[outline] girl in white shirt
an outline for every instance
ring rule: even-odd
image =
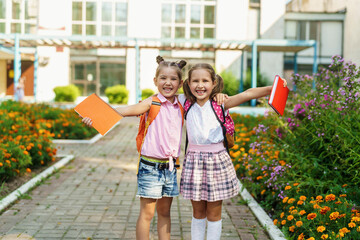
[[[207,240],[216,239],[220,239],[222,226],[221,219],[221,215],[222,201],[238,195],[239,191],[239,182],[230,157],[223,144],[224,138],[222,128],[211,106],[210,100],[218,93],[221,93],[223,89],[223,79],[217,75],[211,65],[203,63],[199,63],[190,69],[187,80],[185,80],[183,87],[186,99],[180,95],[179,98],[180,103],[184,106],[185,101],[191,101],[192,107],[188,109],[186,120],[186,126],[189,143],[184,162],[183,167],[180,184],[180,192],[185,199],[190,199],[193,207],[193,215],[191,227],[191,232],[192,240],[202,240],[205,238],[206,224],[206,220],[208,225],[207,232]],[[231,108],[253,99],[259,98],[270,94],[272,86],[253,88],[226,99],[223,106],[225,111]]]

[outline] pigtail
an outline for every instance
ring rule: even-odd
[[[163,59],[164,58],[158,55],[156,58],[157,63],[160,64],[160,63],[166,61]]]
[[[222,93],[222,92],[224,88],[224,82],[221,76],[217,74],[215,74],[215,85],[213,89],[211,94],[210,99],[213,99],[214,98],[216,94],[221,93]]]
[[[192,93],[190,89],[189,83],[189,79],[186,79],[183,83],[183,88],[184,94],[186,98],[186,99],[190,100],[191,103],[195,103],[196,102],[196,98]]]

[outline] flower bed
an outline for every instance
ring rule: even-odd
[[[360,141],[360,126],[359,103],[360,93],[359,71],[354,64],[346,63],[340,57],[336,56],[329,68],[322,70],[316,77],[316,90],[312,89],[313,79],[309,76],[295,75],[294,79],[297,88],[295,92],[291,92],[287,105],[287,110],[283,117],[277,117],[271,110],[265,118],[254,119],[249,122],[247,118],[234,118],[235,122],[248,122],[247,128],[236,128],[238,149],[232,149],[231,155],[239,177],[248,190],[271,217],[288,239],[358,239],[360,235],[360,191],[358,187],[360,183]],[[253,129],[254,123],[259,125]]]
[[[11,101],[6,101],[1,103],[0,109],[0,180],[3,182],[10,178],[21,175],[25,172],[31,172],[31,168],[35,168],[39,166],[46,165],[50,162],[55,160],[56,150],[52,143],[52,138],[66,138],[70,139],[77,138],[86,138],[96,134],[96,130],[87,127],[82,124],[81,120],[73,110],[64,110],[57,108],[52,108],[44,104],[28,104]]]

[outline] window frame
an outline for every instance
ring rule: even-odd
[[[205,29],[209,28],[214,30],[213,39],[217,38],[216,37],[216,14],[217,0],[211,0],[210,1],[200,0],[196,1],[192,0],[178,0],[174,1],[170,0],[162,0],[161,5],[161,15],[163,12],[163,6],[167,4],[171,6],[171,22],[163,22],[163,21],[161,16],[161,34],[163,38],[163,28],[165,27],[170,28],[170,38],[176,39],[176,28],[185,28],[185,34],[184,39],[205,39],[204,34],[205,36]],[[176,23],[176,6],[185,4],[185,23]],[[205,24],[205,6],[214,6],[214,24]],[[191,20],[192,20],[191,15],[193,6],[200,6],[200,23],[192,23]],[[199,38],[191,38],[191,29],[196,28],[200,29],[200,34]]]

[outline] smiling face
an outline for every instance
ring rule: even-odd
[[[183,81],[179,78],[177,70],[173,67],[162,67],[159,72],[158,76],[154,78],[154,83],[157,87],[159,92],[160,93],[168,100],[171,102],[174,102],[175,96],[176,93],[181,86]]]
[[[201,106],[202,106],[208,101],[215,86],[215,81],[213,81],[209,72],[205,69],[197,69],[192,71],[189,83],[190,90],[193,95],[195,96],[196,100],[197,103]]]

